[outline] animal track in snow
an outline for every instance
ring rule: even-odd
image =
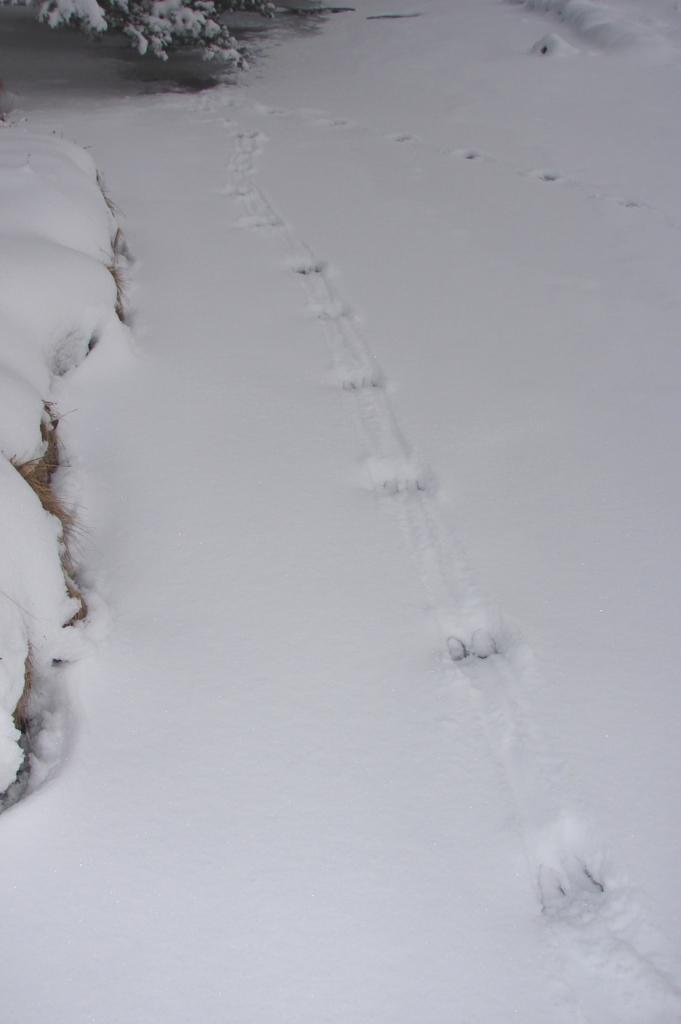
[[[471,161],[477,160],[482,158],[481,152],[473,148],[464,148],[462,149],[454,150],[452,155],[464,160]]]
[[[428,491],[432,486],[432,478],[428,470],[414,461],[373,457],[368,459],[366,464],[372,484],[378,491],[391,496]]]
[[[605,886],[585,863],[576,858],[567,870],[564,866],[561,870],[541,864],[538,871],[538,882],[542,911],[555,916],[562,916],[589,909],[592,913],[598,911],[598,902],[605,893]]]
[[[251,218],[261,224],[281,226],[275,237],[285,249],[285,268],[296,275],[305,296],[305,308],[321,322],[337,377],[356,422],[367,480],[404,527],[442,643],[442,667],[456,685],[464,684],[481,723],[491,755],[500,766],[547,929],[576,998],[579,1013],[595,1020],[592,977],[593,963],[617,950],[616,970],[625,970],[635,978],[629,990],[652,1006],[661,991],[673,1002],[677,992],[658,966],[656,951],[663,946],[628,924],[639,914],[633,894],[623,885],[615,902],[599,858],[591,845],[577,841],[573,832],[551,826],[567,804],[559,768],[532,732],[532,718],[525,710],[532,697],[532,673],[527,671],[527,654],[487,607],[471,579],[463,550],[443,518],[435,491],[435,479],[416,456],[398,426],[381,373],[352,308],[337,287],[325,263],[295,233],[254,181],[256,160],[263,146],[262,133],[240,133],[234,137],[235,152],[230,163],[235,199],[244,199]],[[481,156],[475,149],[458,154],[474,161]],[[525,176],[533,172],[512,168],[513,173]]]
[[[561,175],[557,172],[552,170],[535,170],[529,173],[531,176],[536,178],[541,181],[550,183],[562,181]]]
[[[264,104],[255,102],[252,109],[258,114],[265,116],[270,116],[280,118],[291,116],[292,112],[282,108],[274,107]]]
[[[321,117],[314,120],[313,122],[316,126],[321,127],[339,129],[347,129],[356,127],[355,122],[348,119],[338,117],[336,118]]]
[[[278,217],[266,212],[262,214],[253,214],[244,216],[238,219],[237,226],[241,228],[252,229],[275,229],[284,227],[284,222]]]
[[[413,143],[417,141],[416,137],[409,133],[394,133],[387,136],[387,140],[397,143]]]
[[[322,260],[318,260],[312,257],[307,256],[303,256],[298,258],[291,258],[288,262],[288,266],[296,273],[305,276],[325,273],[327,269],[327,264]]]
[[[582,181],[564,176],[552,169],[523,169],[513,165],[509,162],[495,157],[474,148],[462,148],[449,151],[449,155],[463,160],[472,161],[484,160],[488,164],[495,165],[519,177],[527,177],[547,183],[558,183],[564,187],[580,193],[591,200],[619,205],[625,208],[641,210],[661,221],[669,228],[676,231],[681,231],[681,224],[665,212],[645,202],[610,194]]]
[[[313,303],[309,306],[310,314],[323,321],[334,321],[352,317],[352,310],[350,306],[341,299],[338,299],[319,304]]]
[[[251,199],[254,194],[252,187],[246,184],[235,185],[227,184],[218,190],[219,194],[239,200],[245,201]]]
[[[470,636],[463,638],[456,636],[447,637],[447,649],[452,662],[460,662],[470,657],[484,660],[499,652],[497,643],[491,633],[487,629],[479,628],[474,630]]]
[[[341,382],[342,388],[346,391],[356,391],[364,389],[381,389],[385,387],[385,382],[382,373],[377,368],[376,370],[360,371],[350,374],[343,374]]]
[[[381,138],[393,142],[423,146],[441,154],[472,162],[479,161],[494,165],[520,177],[529,177],[548,183],[558,183],[584,195],[588,199],[618,205],[628,209],[638,209],[662,222],[672,230],[681,231],[681,224],[671,215],[647,202],[612,195],[578,179],[568,178],[551,169],[531,169],[514,166],[511,162],[484,152],[474,147],[468,147],[450,150],[436,146],[430,146],[408,132],[395,132]],[[290,117],[318,127],[335,128],[358,128],[357,123],[346,117],[334,117],[319,108],[301,108],[289,110],[257,102],[251,102],[250,107],[257,115],[278,118]],[[261,131],[243,133],[256,156],[260,153],[267,138]],[[243,101],[232,99],[221,105],[236,108],[244,106]],[[235,123],[228,119],[223,119],[229,133],[235,132]],[[209,102],[206,98],[204,102],[208,110]]]
[[[609,200],[617,205],[626,209],[643,209],[643,204],[634,200],[617,197],[618,198],[613,197]]]

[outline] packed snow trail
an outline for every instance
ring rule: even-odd
[[[539,366],[559,423],[572,381],[568,360],[551,365],[535,342],[611,287],[596,255],[613,251],[613,222],[622,233],[613,262],[626,283],[640,273],[647,304],[616,297],[635,327],[644,311],[651,326],[636,385],[652,388],[650,365],[674,380],[664,343],[676,308],[664,265],[680,211],[662,181],[649,211],[621,206],[517,169],[560,165],[571,180],[600,181],[604,196],[650,196],[645,174],[625,163],[620,182],[591,165],[578,172],[547,143],[505,138],[502,114],[483,106],[468,123],[417,86],[423,66],[404,30],[444,39],[424,18],[341,22],[276,54],[245,91],[225,89],[199,96],[59,97],[48,87],[33,103],[32,119],[91,146],[122,209],[137,265],[134,299],[139,352],[125,360],[99,346],[59,395],[74,461],[71,486],[81,488],[94,641],[111,619],[91,658],[63,670],[75,721],[70,756],[57,780],[3,817],[3,1013],[36,1024],[186,1022],[459,1024],[674,1024],[680,1019],[676,952],[656,921],[675,920],[673,786],[661,768],[653,776],[660,806],[641,806],[650,764],[593,738],[604,705],[613,723],[635,704],[636,647],[607,650],[607,678],[598,691],[600,645],[588,632],[555,541],[557,529],[573,543],[569,519],[535,514],[526,531],[514,507],[514,479],[551,480],[536,440],[511,402],[525,400],[527,367]],[[472,68],[482,67],[474,47],[521,22],[517,9],[461,3]],[[627,348],[616,365],[589,360],[587,319],[582,349],[567,330],[561,337],[613,404],[627,396]],[[551,680],[483,596],[463,552],[487,586],[550,652]],[[674,395],[671,387],[644,405],[650,438]],[[372,83],[377,27],[391,34],[382,78]],[[675,691],[659,674],[649,685],[673,722]],[[540,441],[574,484],[560,439],[549,429]],[[520,440],[507,473],[488,437]],[[665,764],[665,727],[636,738]],[[568,225],[594,250],[572,266]],[[545,313],[537,275],[553,303],[541,330],[529,317]],[[468,145],[499,160],[457,158]],[[540,613],[556,607],[557,639]],[[623,786],[635,811],[623,815]],[[627,465],[642,471],[632,444]],[[569,758],[553,755],[557,735]]]

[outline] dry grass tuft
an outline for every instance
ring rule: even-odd
[[[114,262],[107,264],[107,269],[111,275],[114,281],[116,289],[116,298],[115,311],[120,321],[125,324],[126,318],[126,311],[124,297],[124,283],[123,273],[119,262]]]
[[[124,263],[129,260],[129,251],[121,227],[117,226],[111,245],[111,259],[107,266],[116,286],[116,313],[122,323],[126,322],[125,284],[123,270]],[[103,198],[113,218],[118,219],[120,211],[108,192],[99,170],[97,176],[97,183]]]
[[[64,572],[67,591],[70,597],[78,601],[80,605],[74,614],[65,625],[72,626],[77,622],[82,621],[88,616],[88,607],[82,593],[73,579],[69,570],[70,560],[67,556],[62,558],[62,565]]]
[[[33,665],[30,647],[25,661],[24,680],[24,687],[20,698],[13,715],[15,727],[24,735],[27,733],[29,727],[30,713],[30,703],[33,679]]]
[[[107,267],[114,281],[116,288],[116,302],[115,311],[121,322],[126,323],[125,282],[124,267],[130,257],[128,248],[122,230],[118,226],[112,241],[112,258]]]
[[[41,423],[41,435],[45,444],[45,452],[38,458],[21,463],[12,458],[12,463],[37,496],[46,512],[57,518],[61,524],[63,544],[61,558],[67,593],[79,602],[79,608],[66,625],[71,625],[87,616],[87,607],[83,596],[74,580],[75,571],[70,552],[70,542],[77,528],[77,521],[73,512],[66,507],[53,488],[52,481],[55,472],[60,464],[59,444],[57,431],[59,422],[50,403],[45,403],[43,419]]]
[[[117,227],[112,243],[112,251],[115,259],[118,263],[131,261],[131,254],[121,227]]]
[[[52,488],[52,478],[60,463],[57,430],[58,421],[54,418],[52,408],[46,404],[44,417],[41,423],[41,435],[46,447],[44,453],[38,458],[21,463],[15,459],[11,460],[13,465],[35,492],[45,510],[59,519],[62,524],[65,541],[75,525],[73,515],[65,507]]]
[[[117,217],[119,212],[118,208],[109,193],[107,189],[101,173],[97,170],[97,184],[104,200],[109,210],[113,217]]]
[[[11,463],[35,493],[45,511],[57,518],[61,525],[62,542],[61,547],[61,562],[66,589],[69,596],[79,603],[75,613],[65,625],[70,626],[87,617],[87,605],[75,579],[75,571],[69,545],[78,525],[74,513],[66,507],[52,486],[53,477],[60,464],[60,452],[58,436],[59,420],[50,404],[45,403],[40,429],[45,451],[39,458],[22,462],[12,458]],[[130,257],[122,231],[118,226],[111,243],[111,259],[107,267],[113,278],[116,289],[116,314],[123,323],[126,319],[124,292],[124,268]],[[25,736],[30,729],[30,705],[34,674],[34,669],[30,648],[25,662],[23,691],[14,712],[15,726]],[[98,171],[97,183],[105,203],[113,218],[117,218],[119,212]]]

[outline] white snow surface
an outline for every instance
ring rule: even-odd
[[[679,289],[681,14],[668,0],[505,4],[492,0],[368,0],[309,29],[264,36],[252,71],[212,90],[166,92],[109,48],[28,32],[20,14],[8,11],[3,75],[32,131],[55,132],[90,150],[122,210],[135,264],[136,353],[103,344],[55,386],[71,468],[63,486],[78,497],[87,534],[79,554],[92,608],[89,653],[58,672],[75,725],[59,774],[2,816],[2,1005],[5,1018],[36,1024],[320,1024],[673,1024],[681,1020],[680,660],[676,649],[681,541]],[[567,12],[599,6],[615,26],[633,26],[625,47],[587,34]],[[94,274],[92,330],[101,306]],[[532,50],[551,32],[549,52]]]
[[[67,593],[60,557],[64,541],[60,522],[42,508],[39,498],[14,467],[40,459],[47,447],[41,433],[41,421],[60,415],[56,405],[49,414],[53,377],[65,374],[83,360],[91,343],[116,327],[116,286],[104,263],[110,258],[112,218],[97,182],[97,173],[91,157],[77,146],[57,138],[5,125],[0,128],[0,469],[3,498],[0,511],[0,792],[5,792],[14,780],[24,758],[12,717],[24,686],[25,664],[30,653],[36,693],[53,660],[61,660],[74,643],[64,637],[64,627],[78,609],[79,603]],[[36,776],[49,770],[46,762],[36,769]]]

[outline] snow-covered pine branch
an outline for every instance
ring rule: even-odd
[[[121,32],[127,36],[140,54],[150,53],[165,60],[171,50],[187,46],[200,48],[207,59],[218,58],[239,65],[243,63],[243,54],[228,27],[220,20],[223,13],[233,11],[251,11],[267,16],[274,12],[274,4],[269,0],[43,0],[39,4],[39,17],[52,27],[72,25],[88,33],[98,34],[108,30]]]

